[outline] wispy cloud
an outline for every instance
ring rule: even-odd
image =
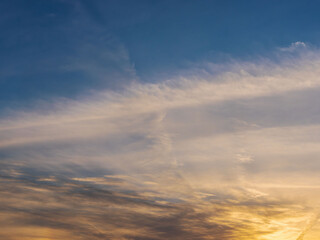
[[[307,49],[307,44],[301,41],[297,41],[297,42],[290,43],[292,44],[288,47],[280,48],[281,51],[288,52],[293,52],[297,50],[305,50],[306,47]]]
[[[58,100],[41,108],[28,111],[13,110],[0,120],[1,194],[1,225],[5,226],[0,232],[1,237],[7,239],[228,239],[297,239],[305,227],[306,217],[318,207],[318,171],[320,116],[316,103],[320,89],[320,56],[317,51],[312,52],[306,51],[297,58],[285,57],[279,64],[264,60],[257,63],[237,63],[219,75],[183,77],[157,83],[135,83],[120,91],[100,91],[80,100]]]

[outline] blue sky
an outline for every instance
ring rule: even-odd
[[[164,240],[235,240],[320,240],[320,163],[320,84],[319,1],[269,1],[147,0],[90,0],[2,0],[0,7],[0,239],[17,240],[96,240],[115,239]]]
[[[294,42],[301,41],[317,47],[320,36],[318,25],[320,18],[318,13],[320,5],[315,1],[201,1],[180,0],[146,1],[121,1],[51,0],[46,1],[28,0],[14,0],[0,2],[1,19],[0,58],[1,67],[0,98],[1,108],[9,104],[24,104],[31,99],[48,98],[55,96],[72,97],[92,89],[115,88],[125,85],[132,81],[152,82],[165,80],[183,69],[187,69],[201,62],[208,61],[219,63],[233,59],[254,59],[260,56],[266,57],[280,47],[285,47]]]

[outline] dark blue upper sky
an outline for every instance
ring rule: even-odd
[[[131,81],[158,81],[197,62],[206,61],[220,62],[231,58],[242,59],[266,56],[277,48],[287,46],[296,41],[301,41],[314,46],[318,46],[320,37],[320,1],[294,0],[287,1],[275,0],[160,0],[2,0],[0,4],[0,105],[2,109],[9,105],[26,103],[31,100],[50,98],[54,96],[73,97],[92,89],[113,88],[121,86]]]

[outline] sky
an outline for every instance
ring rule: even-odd
[[[156,240],[160,239],[189,240],[315,240],[320,238],[320,108],[318,104],[320,93],[320,15],[320,4],[316,1],[259,0],[254,1],[180,0],[2,0],[0,6],[0,239],[13,240],[106,240]]]

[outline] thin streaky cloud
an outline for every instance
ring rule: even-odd
[[[1,224],[6,227],[0,231],[0,237],[11,239],[21,239],[24,233],[27,239],[37,238],[76,239],[170,239],[296,239],[308,232],[309,227],[304,226],[310,214],[319,208],[318,197],[319,180],[317,180],[318,170],[320,118],[317,106],[310,110],[304,110],[314,101],[320,89],[318,54],[306,52],[297,59],[284,58],[280,64],[246,63],[240,62],[226,72],[216,75],[188,79],[183,77],[158,83],[135,83],[120,91],[102,91],[83,99],[48,103],[46,110],[15,111],[0,120],[1,188],[1,212],[9,222],[0,218]],[[295,114],[297,108],[302,114]]]

